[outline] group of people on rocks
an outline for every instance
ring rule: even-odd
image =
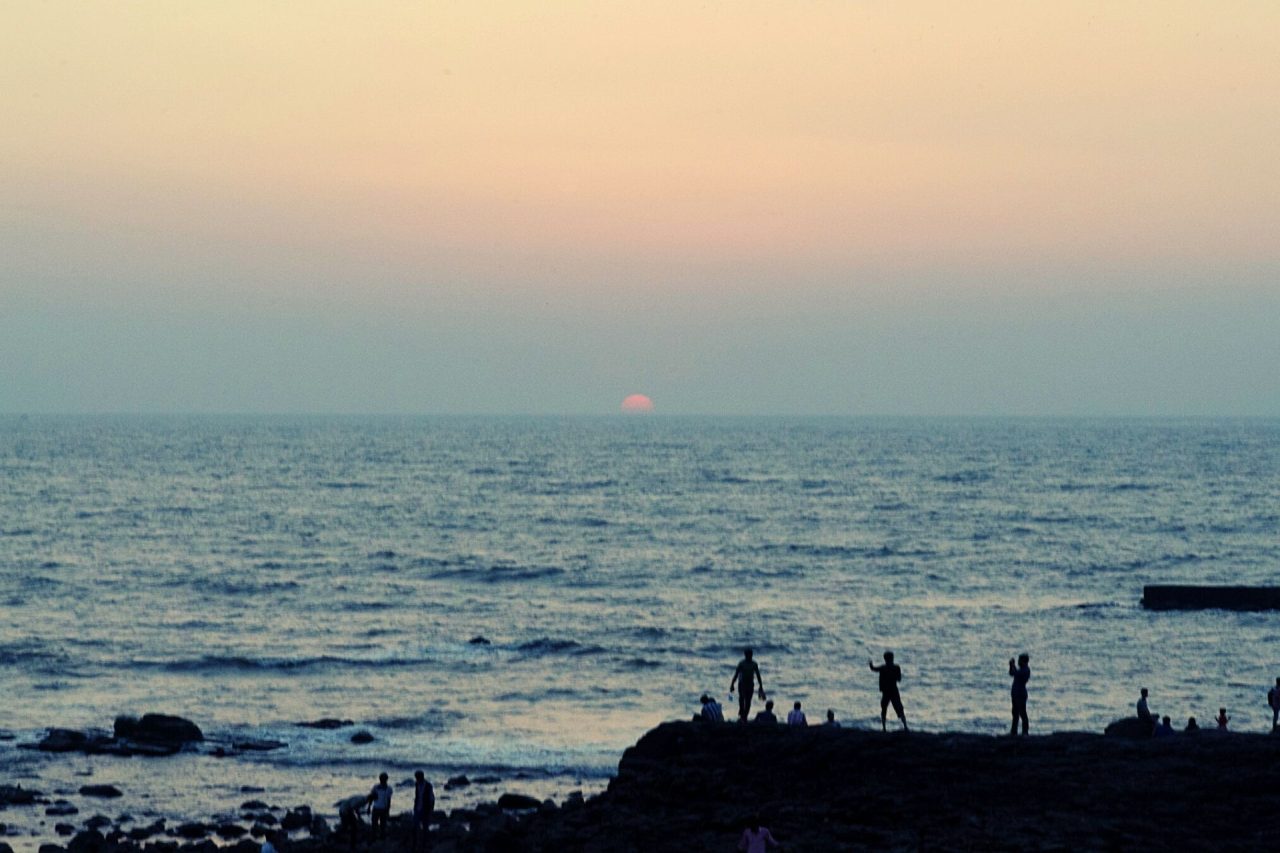
[[[355,850],[362,822],[361,812],[369,812],[372,837],[377,840],[385,840],[393,790],[388,783],[388,773],[380,773],[379,781],[368,793],[349,797],[336,803],[340,821],[339,832],[348,834],[350,849]],[[412,853],[422,850],[427,842],[429,825],[435,806],[434,788],[421,769],[414,773],[415,785],[412,819]]]
[[[738,722],[748,723],[753,695],[766,702],[765,709],[756,715],[754,723],[776,724],[778,720],[773,711],[774,702],[767,698],[759,665],[754,659],[753,648],[746,648],[734,672],[729,688],[731,700],[736,686],[738,693]],[[905,732],[908,727],[898,686],[902,679],[902,671],[891,651],[884,651],[882,664],[877,665],[868,659],[869,668],[878,674],[882,730],[887,729],[887,714],[889,707],[893,708]],[[1028,683],[1031,677],[1028,654],[1022,654],[1008,661],[1008,673],[1011,679],[1011,706],[1012,718],[1010,735],[1029,735],[1029,720],[1027,711]],[[1175,734],[1169,715],[1159,719],[1147,707],[1148,689],[1143,687],[1137,705],[1137,717],[1149,726],[1154,737],[1167,737]],[[704,694],[700,697],[701,707],[697,719],[708,722],[724,722],[723,707],[711,696]],[[1267,702],[1273,713],[1272,732],[1280,731],[1280,677],[1267,694]],[[801,703],[796,701],[786,720],[788,726],[808,726]],[[1218,731],[1226,732],[1229,719],[1224,708],[1220,708],[1216,721]],[[828,709],[825,726],[840,728],[833,710]],[[1192,716],[1183,731],[1187,733],[1195,733],[1201,730]]]

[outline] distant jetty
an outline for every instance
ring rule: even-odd
[[[1248,611],[1280,610],[1280,587],[1161,585],[1146,585],[1141,603],[1148,609],[1161,610],[1216,609]]]

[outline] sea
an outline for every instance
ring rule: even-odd
[[[386,771],[397,786],[424,768],[447,810],[513,791],[557,799],[606,787],[624,749],[660,721],[690,718],[705,691],[734,712],[728,685],[743,647],[753,647],[766,690],[784,711],[799,700],[812,722],[831,709],[845,726],[879,729],[878,682],[867,661],[896,652],[908,722],[919,730],[998,734],[1009,729],[1009,657],[1029,653],[1031,732],[1092,731],[1130,713],[1143,686],[1156,713],[1208,724],[1224,706],[1236,731],[1268,731],[1267,688],[1280,674],[1280,613],[1146,611],[1139,603],[1146,583],[1269,584],[1280,582],[1280,421],[890,418],[2,416],[0,436],[0,784],[23,784],[79,806],[73,824],[97,812],[143,821],[233,819],[246,798],[331,813],[336,799],[365,791]],[[144,759],[45,753],[26,749],[52,727],[110,729],[117,714],[177,713],[198,723],[210,743],[176,757]],[[56,820],[36,808],[0,810],[6,841],[21,851],[53,836]],[[217,748],[248,737],[283,741],[282,749],[217,756]],[[88,782],[120,786],[121,799],[95,802],[76,793]],[[351,727],[317,731],[296,723],[329,717],[353,720]],[[481,782],[445,790],[444,780],[463,775]],[[411,805],[402,789],[392,811]]]

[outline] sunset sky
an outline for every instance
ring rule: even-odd
[[[646,393],[659,413],[1280,415],[1280,4],[1269,2],[1034,3],[660,2],[43,2],[6,2],[0,34],[0,412],[615,412],[628,393]]]

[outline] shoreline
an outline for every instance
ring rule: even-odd
[[[523,797],[518,778],[493,787],[502,800],[437,812],[433,828],[434,851],[732,849],[751,814],[757,812],[788,850],[983,849],[1035,850],[1192,849],[1262,849],[1280,832],[1280,737],[1239,733],[1138,740],[1087,733],[1058,733],[1026,737],[747,725],[667,722],[647,732],[621,756],[616,775],[601,794],[555,802]],[[272,793],[246,794],[238,829],[211,821],[180,825],[169,823],[142,839],[110,819],[96,830],[85,829],[86,814],[46,820],[74,824],[74,831],[43,853],[134,853],[168,851],[257,853],[261,835],[288,825],[294,830],[280,851],[344,853],[348,841],[329,835],[328,803],[274,807]],[[406,793],[398,783],[389,842],[371,847],[389,853],[407,843]],[[53,838],[0,837],[22,851]],[[49,806],[56,797],[26,805],[11,805],[1,813]]]

